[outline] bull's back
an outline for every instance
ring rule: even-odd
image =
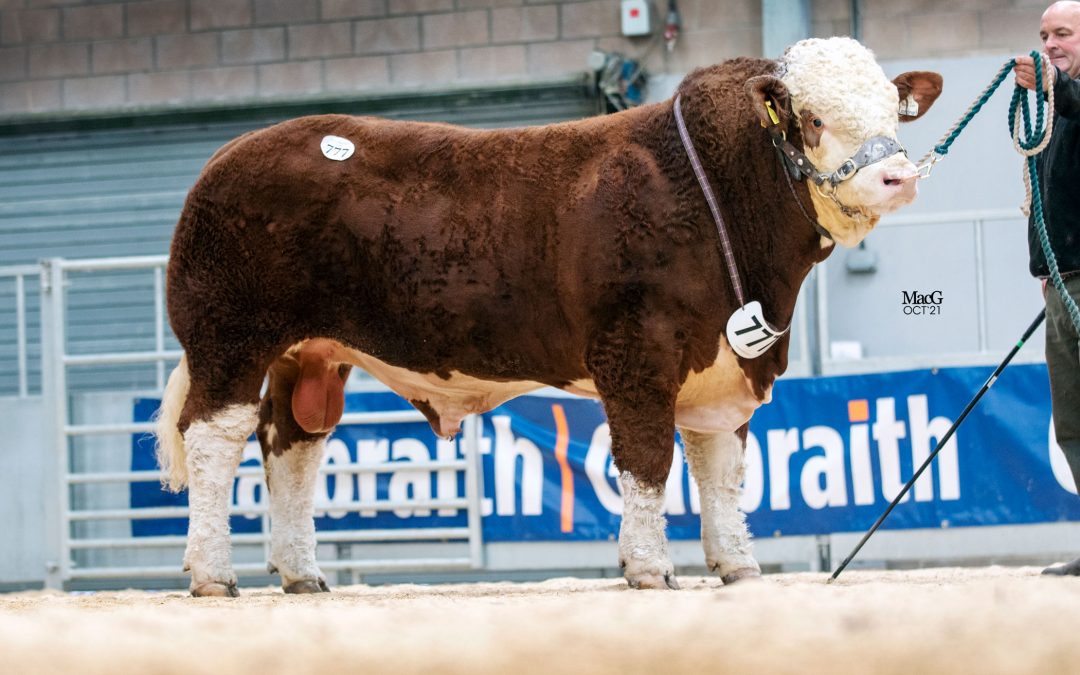
[[[321,335],[337,338],[387,361],[437,369],[448,360],[488,368],[494,376],[536,367],[553,357],[550,335],[562,331],[569,319],[558,301],[570,266],[562,255],[580,224],[573,216],[575,200],[587,199],[595,171],[593,164],[612,141],[611,122],[594,121],[540,128],[480,131],[442,125],[339,116],[300,118],[242,137],[217,153],[193,188],[175,237],[170,286],[205,285],[222,278],[237,280],[229,285],[235,296],[219,303],[235,310],[267,312],[261,323],[288,326],[297,338]],[[328,134],[348,139],[356,149],[344,162],[323,156],[320,141]]]

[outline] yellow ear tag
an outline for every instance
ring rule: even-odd
[[[774,125],[779,125],[779,118],[775,110],[773,109],[771,101],[766,101],[767,110],[771,120]]]

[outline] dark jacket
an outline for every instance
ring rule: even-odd
[[[1044,218],[1052,250],[1062,274],[1080,272],[1080,80],[1074,80],[1058,69],[1054,90],[1056,116],[1052,136],[1047,148],[1037,158],[1044,209]],[[1041,278],[1049,277],[1050,272],[1031,216],[1028,229],[1030,262],[1029,268],[1032,275]]]

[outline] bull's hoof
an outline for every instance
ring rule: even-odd
[[[215,582],[207,582],[191,589],[191,593],[192,597],[239,597],[239,592],[235,584],[227,584]]]
[[[1042,571],[1042,575],[1061,576],[1080,576],[1080,557],[1070,562],[1062,565],[1047,568]]]
[[[307,579],[303,579],[291,583],[283,587],[283,591],[287,594],[309,594],[329,592],[328,586],[324,580],[320,579],[315,580]]]
[[[731,585],[739,582],[751,580],[761,580],[760,570],[755,568],[741,568],[722,576],[721,579],[724,585]]]
[[[628,565],[627,559],[620,556],[619,565],[630,588],[636,589],[681,590],[669,560],[656,560],[649,562],[639,559],[631,559]]]
[[[668,590],[680,590],[680,586],[674,574],[670,573],[668,574],[645,574],[632,577],[627,577],[627,581],[630,588],[637,589]]]

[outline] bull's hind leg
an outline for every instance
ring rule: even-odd
[[[619,562],[631,588],[678,588],[668,550],[664,504],[664,488],[673,460],[674,428],[674,406],[677,389],[677,358],[657,342],[648,340],[641,322],[628,320],[612,327],[612,333],[590,351],[587,364],[602,399],[611,429],[613,459],[620,473],[619,479],[624,505],[619,537]]]
[[[179,428],[183,435],[186,454],[190,511],[187,544],[183,567],[191,573],[191,593],[196,596],[237,596],[236,576],[232,567],[229,517],[228,513],[234,480],[246,440],[256,428],[258,392],[263,373],[249,373],[246,377],[220,378],[227,383],[224,387],[211,387],[210,382],[216,379],[199,370],[199,361],[189,353],[191,364],[191,387],[180,418]]]
[[[680,429],[688,464],[699,489],[701,508],[701,536],[708,567],[719,575],[726,585],[742,579],[760,576],[760,569],[752,553],[752,546],[744,515],[738,508],[739,491],[744,475],[744,457],[746,436],[748,429],[745,425],[736,432],[701,433]]]
[[[329,430],[340,418],[342,386],[349,373],[349,367],[332,367],[321,385],[310,383],[302,393],[310,393],[312,386],[320,389],[320,395],[312,398],[323,400],[323,412],[305,409],[306,418],[319,417],[319,425],[328,430],[308,434],[297,420],[293,401],[301,375],[301,364],[307,365],[305,372],[310,375],[312,367],[323,369],[325,364],[287,354],[270,368],[269,387],[261,405],[258,437],[262,448],[270,499],[271,525],[271,555],[268,566],[271,571],[281,573],[283,590],[287,593],[312,593],[328,591],[326,580],[315,559],[316,543],[313,515],[316,482]],[[334,405],[326,406],[327,397],[334,397]]]
[[[316,482],[325,446],[326,434],[309,440],[294,440],[286,445],[278,434],[289,434],[289,430],[279,422],[266,424],[260,421],[259,437],[263,440],[263,450],[267,484],[270,493],[271,547],[268,571],[281,574],[283,591],[287,593],[312,593],[328,591],[326,579],[318,566],[315,555],[316,543],[313,515]]]

